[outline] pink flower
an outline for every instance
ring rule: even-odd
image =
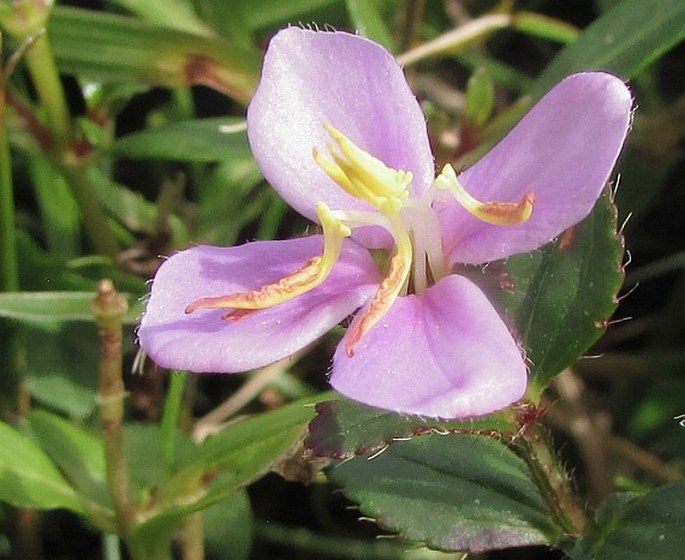
[[[356,35],[289,28],[275,35],[265,56],[262,79],[247,114],[249,142],[265,177],[294,209],[323,226],[323,234],[286,241],[255,242],[228,248],[198,246],[174,255],[160,267],[139,332],[141,347],[161,366],[198,372],[243,372],[288,356],[317,339],[352,313],[356,315],[334,355],[330,384],[344,395],[372,406],[432,417],[456,418],[490,413],[521,399],[526,389],[527,369],[516,341],[481,289],[452,271],[456,263],[480,264],[538,248],[587,216],[607,181],[626,137],[631,117],[631,95],[620,79],[604,73],[581,73],[563,80],[482,160],[458,176],[448,165],[436,177],[423,114],[394,58],[380,46]],[[376,265],[369,249],[383,249],[389,260],[385,266]]]

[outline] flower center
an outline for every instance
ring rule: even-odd
[[[345,238],[350,236],[354,228],[364,226],[380,226],[392,235],[395,244],[386,275],[371,302],[354,322],[346,339],[346,353],[352,357],[358,344],[388,311],[396,299],[410,290],[419,294],[448,274],[443,251],[438,218],[432,207],[436,189],[449,191],[461,205],[475,217],[492,224],[510,226],[526,222],[533,212],[534,193],[527,193],[520,202],[481,202],[470,195],[460,183],[452,166],[447,164],[428,191],[421,196],[412,196],[410,189],[413,179],[412,172],[392,168],[357,146],[341,132],[329,124],[324,124],[333,141],[327,146],[329,158],[315,147],[312,155],[318,164],[347,194],[370,204],[375,210],[367,211],[330,209],[323,201],[317,204],[317,213],[323,229],[324,247],[322,255],[312,258],[293,274],[257,290],[196,300],[186,306],[185,313],[191,313],[203,309],[232,309],[222,317],[233,322],[258,311],[284,302],[310,291],[326,280],[340,256]]]

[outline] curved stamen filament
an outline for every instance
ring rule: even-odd
[[[447,164],[443,168],[440,174],[435,181],[435,186],[440,189],[448,190],[466,210],[479,219],[490,224],[506,226],[513,226],[522,224],[529,220],[532,214],[535,198],[534,192],[525,193],[520,202],[516,203],[499,201],[485,202],[480,201],[471,195],[458,180],[456,173],[451,165]]]
[[[410,236],[401,228],[395,228],[397,251],[390,261],[388,274],[381,284],[369,306],[359,314],[346,335],[345,350],[349,357],[353,356],[356,348],[363,338],[385,315],[406,286],[412,265],[412,246]]]
[[[341,253],[344,239],[352,234],[350,228],[340,222],[323,202],[319,202],[317,210],[323,229],[324,245],[323,254],[310,259],[305,265],[290,275],[275,283],[266,285],[259,289],[246,292],[222,296],[202,298],[194,301],[186,307],[185,313],[192,313],[201,309],[214,309],[227,308],[243,310],[256,310],[268,308],[292,299],[313,289],[325,281],[330,274]]]

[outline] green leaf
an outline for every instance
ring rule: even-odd
[[[96,255],[70,259],[62,258],[44,250],[23,230],[17,230],[17,243],[21,257],[20,261],[21,285],[25,290],[39,292],[46,290],[83,292],[90,290],[94,293],[100,280],[104,278],[111,278],[120,290],[141,294],[146,293],[147,288],[144,280],[131,274],[121,271],[110,258]]]
[[[188,0],[156,0],[152,3],[148,0],[110,0],[110,3],[118,5],[157,24],[170,28],[200,35],[206,35],[211,34],[210,27],[198,18]]]
[[[38,156],[30,157],[29,169],[32,184],[40,211],[42,220],[45,239],[52,253],[66,257],[70,257],[79,253],[81,220],[77,203],[68,184],[61,173],[45,158]]]
[[[520,12],[515,14],[514,27],[519,31],[545,39],[564,44],[572,42],[577,39],[579,32],[578,28],[564,21],[540,14],[529,12]]]
[[[245,103],[249,101],[258,81],[261,58],[257,51],[238,47],[218,37],[209,37],[176,31],[139,19],[100,12],[58,6],[53,9],[48,28],[50,39],[59,67],[65,72],[102,80],[136,82],[173,87],[203,84],[223,92]]]
[[[95,292],[56,292],[30,292],[0,293],[0,317],[10,318],[23,322],[35,324],[51,324],[68,321],[83,321],[94,322],[94,318],[91,308],[92,303],[95,297]],[[142,311],[141,303],[133,296],[124,294],[129,302],[129,311],[125,318],[125,322],[129,324],[136,324]]]
[[[125,454],[128,459],[129,476],[132,486],[140,492],[148,492],[159,485],[167,476],[168,470],[164,458],[164,452],[160,425],[137,422],[126,424],[124,434]],[[196,450],[187,433],[176,429],[174,433],[174,448],[180,457],[192,457]]]
[[[151,236],[159,235],[160,231],[170,231],[172,246],[181,247],[187,245],[188,234],[186,226],[178,216],[169,213],[169,209],[162,203],[156,204],[147,200],[140,194],[114,181],[99,169],[92,167],[89,171],[99,200],[109,213],[118,221],[131,231],[145,233]]]
[[[495,98],[495,87],[492,79],[487,71],[483,68],[478,68],[470,77],[468,81],[466,93],[466,104],[464,108],[464,120],[467,125],[477,128],[482,127],[490,117],[494,108]]]
[[[680,41],[685,35],[685,4],[680,0],[622,0],[583,31],[577,40],[564,49],[526,89],[529,95],[522,97],[481,134],[481,145],[464,156],[457,163],[460,168],[468,167],[485,155],[518,122],[537,100],[568,75],[581,71],[602,70],[614,73],[625,79],[632,79],[646,66]],[[641,193],[649,193],[650,189],[640,184]]]
[[[329,457],[340,459],[377,452],[397,440],[434,433],[473,434],[488,436],[498,435],[505,436],[515,434],[519,427],[504,419],[495,416],[461,421],[442,421],[398,414],[389,411],[371,407],[346,399],[336,401],[322,402],[316,405],[317,416],[311,421],[305,445],[318,456]]]
[[[226,469],[247,479],[261,473],[299,441],[304,429],[315,414],[315,403],[321,399],[331,398],[332,394],[324,394],[302,399],[273,411],[254,416],[240,422],[207,439],[202,446],[193,453],[192,460],[187,467],[194,468],[199,466],[210,469]]]
[[[575,361],[604,332],[609,318],[617,306],[616,296],[625,276],[622,268],[623,246],[622,236],[616,234],[616,211],[609,193],[605,192],[588,218],[561,235],[559,240],[537,251],[509,258],[504,263],[504,282],[513,288],[509,291],[500,289],[497,294],[522,341],[530,366],[532,396],[544,389],[553,377]]]
[[[683,545],[685,541],[685,481],[681,480],[657,488],[643,496],[628,500],[611,499],[598,513],[598,529],[589,537],[582,540],[573,557],[579,560],[593,559],[600,560],[680,560],[683,556]]]
[[[43,410],[33,410],[29,417],[31,428],[42,448],[49,454],[76,489],[83,495],[102,506],[101,513],[109,513],[109,523],[113,526],[113,520],[114,514],[111,510],[111,502],[106,484],[106,468],[103,442],[95,435],[58,416]]]
[[[511,66],[487,56],[476,50],[462,52],[457,56],[457,60],[462,64],[473,71],[484,68],[491,77],[497,84],[514,91],[519,92],[526,90],[530,87],[531,79],[519,70]]]
[[[252,159],[243,119],[231,118],[210,118],[206,119],[171,123],[122,137],[111,147],[114,155],[137,159],[142,158],[149,158],[198,162],[211,162],[229,160],[233,162],[241,162]]]
[[[261,0],[257,3],[253,0],[234,0],[232,7],[238,14],[239,19],[251,30],[257,30],[276,25],[283,25],[283,22],[292,21],[298,21],[298,17],[313,11],[321,9],[333,4],[337,0],[290,0],[286,2],[279,0]],[[225,0],[213,0],[213,2],[218,3],[225,9]]]
[[[64,508],[79,513],[83,513],[83,507],[75,491],[64,478],[50,459],[34,442],[4,422],[0,422],[0,481],[0,499],[15,506],[42,510]]]
[[[381,526],[411,540],[425,542],[428,546],[444,550],[476,552],[501,548],[538,544],[554,544],[560,536],[560,530],[553,526],[543,500],[531,479],[523,461],[501,443],[480,437],[432,435],[394,444],[373,459],[361,457],[340,463],[330,471],[330,477],[341,486],[349,497],[359,503],[362,513],[377,520]]]
[[[204,509],[232,496],[264,473],[300,441],[307,424],[315,414],[314,405],[320,399],[333,398],[333,394],[326,393],[292,403],[276,410],[245,419],[208,438],[203,444],[193,449],[180,464],[179,470],[155,489],[155,505],[146,513],[146,520],[136,527],[133,538],[141,539],[157,524],[171,523],[194,511]],[[161,450],[155,452],[155,457],[159,457],[159,467],[163,466]]]
[[[27,385],[31,396],[42,404],[76,418],[85,418],[95,410],[95,397],[97,390],[99,343],[96,329],[93,325],[85,323],[64,323],[58,330],[50,331],[40,328],[24,327],[21,331],[26,352]]]
[[[268,218],[266,207],[270,197],[273,200],[279,198],[271,188],[266,191],[256,188],[262,180],[262,175],[254,161],[250,160],[238,165],[226,161],[220,162],[204,183],[200,196],[193,237],[196,242],[225,246],[234,245],[241,230],[251,222]],[[238,207],[241,212],[235,212]],[[231,219],[225,218],[231,215]]]
[[[378,3],[372,0],[346,0],[345,3],[349,17],[355,28],[360,34],[373,40],[387,48],[390,52],[394,52],[393,42],[389,30],[380,13]]]
[[[91,388],[82,386],[67,373],[52,370],[47,372],[40,372],[29,377],[27,381],[27,387],[31,396],[43,405],[48,406],[63,413],[75,418],[85,418],[95,411],[95,390]]]
[[[237,493],[228,499],[220,502],[209,508],[203,512],[203,524],[205,536],[205,547],[209,557],[219,560],[247,560],[250,556],[250,552],[253,539],[253,517],[249,498],[246,491]]]
[[[685,37],[685,3],[680,0],[624,0],[595,21],[580,35],[579,39],[563,50],[558,56],[542,73],[535,82],[530,92],[535,99],[540,97],[563,78],[575,72],[585,70],[606,70],[617,74],[627,79],[633,77],[643,68],[672,47]]]

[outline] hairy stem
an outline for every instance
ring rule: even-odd
[[[534,481],[542,494],[555,521],[564,531],[568,536],[578,536],[585,533],[589,520],[588,514],[581,505],[568,474],[562,465],[546,428],[538,423],[534,423],[525,429],[515,442],[521,455],[527,463]]]

